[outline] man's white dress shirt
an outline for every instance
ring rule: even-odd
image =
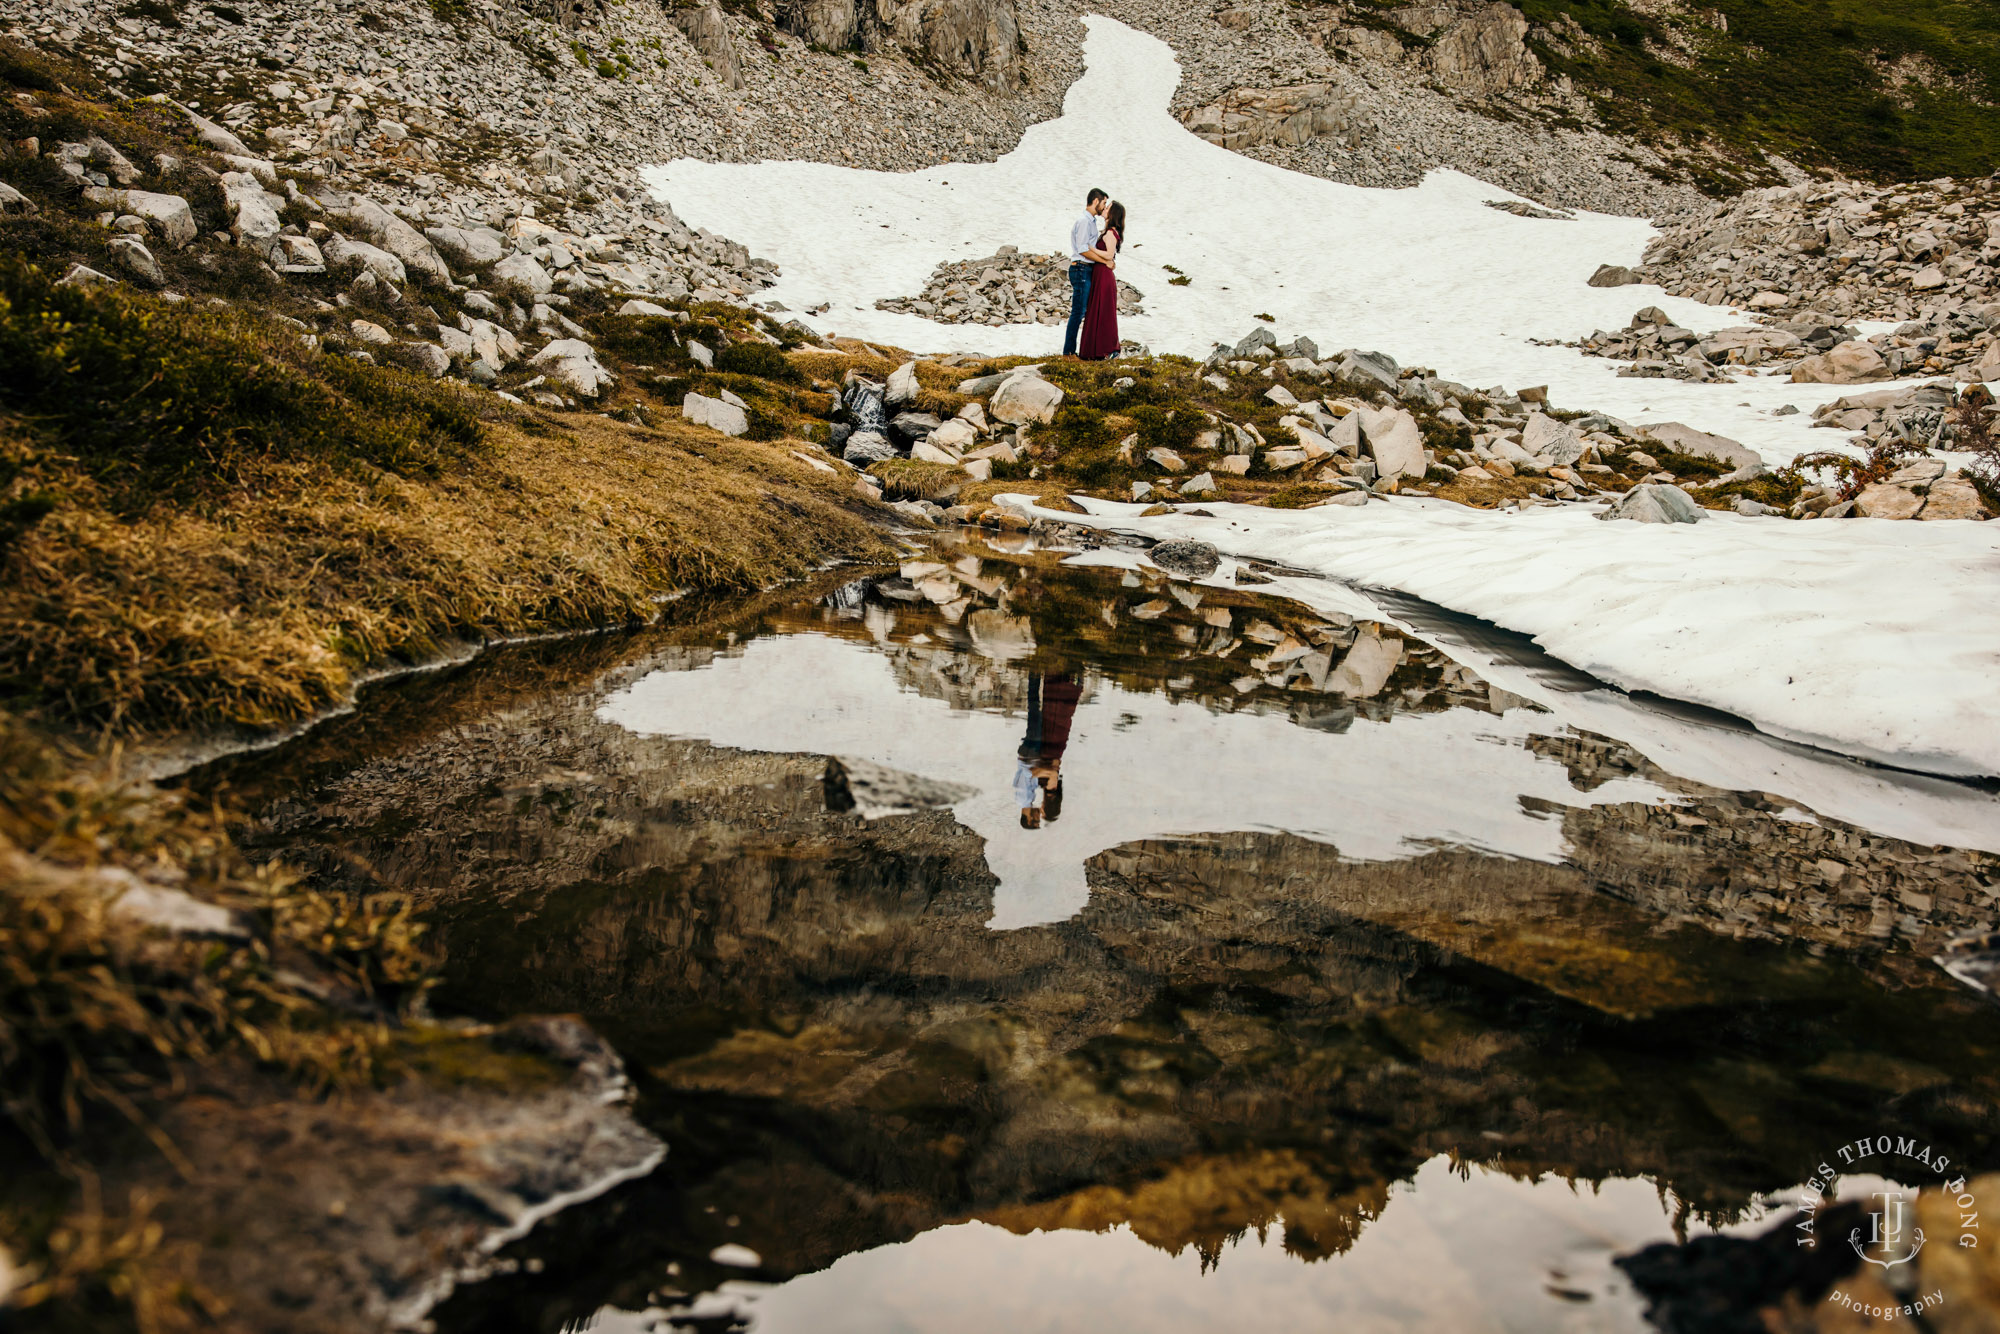
[[[1088,263],[1083,257],[1085,251],[1095,248],[1100,234],[1101,220],[1095,215],[1088,212],[1076,221],[1072,228],[1070,242],[1071,264]]]

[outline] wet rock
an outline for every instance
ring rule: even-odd
[[[856,429],[846,440],[842,455],[846,462],[861,467],[885,459],[897,457],[897,452],[885,434],[874,430]]]
[[[889,429],[889,419],[883,386],[857,378],[843,393],[842,406],[857,432],[871,432],[886,435]]]
[[[1190,539],[1173,539],[1156,544],[1147,553],[1148,559],[1162,570],[1194,578],[1205,577],[1215,572],[1220,562],[1219,550],[1209,543]]]
[[[912,813],[919,810],[948,807],[976,794],[977,789],[965,785],[937,780],[895,769],[855,757],[828,757],[823,780],[826,808],[833,813],[854,813],[867,820]]]

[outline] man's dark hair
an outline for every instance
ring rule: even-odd
[[[1091,189],[1087,195],[1086,204],[1087,207],[1102,199],[1108,198],[1107,192],[1101,189]]]

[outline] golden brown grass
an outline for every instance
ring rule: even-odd
[[[844,478],[812,469],[790,455],[799,442],[736,442],[674,420],[650,430],[595,417],[567,416],[492,427],[488,454],[439,479],[414,480],[311,461],[260,460],[246,467],[243,484],[202,507],[161,507],[127,522],[102,507],[81,470],[47,457],[34,466],[66,502],[18,540],[0,580],[0,678],[17,708],[97,727],[271,726],[307,716],[342,698],[362,665],[433,655],[444,641],[648,619],[658,595],[676,589],[756,589],[838,558],[880,555],[885,544]]]
[[[907,459],[883,459],[869,466],[868,473],[882,481],[885,498],[927,500],[948,503],[948,499],[957,495],[970,480],[962,468],[954,465]]]

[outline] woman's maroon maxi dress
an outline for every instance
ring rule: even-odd
[[[1112,269],[1101,263],[1094,263],[1091,272],[1091,286],[1084,323],[1078,346],[1078,357],[1089,360],[1104,359],[1117,355],[1120,344],[1117,319],[1118,295],[1116,278]],[[1107,231],[1104,236],[1122,242],[1116,231]],[[1099,247],[1106,243],[1100,237]]]

